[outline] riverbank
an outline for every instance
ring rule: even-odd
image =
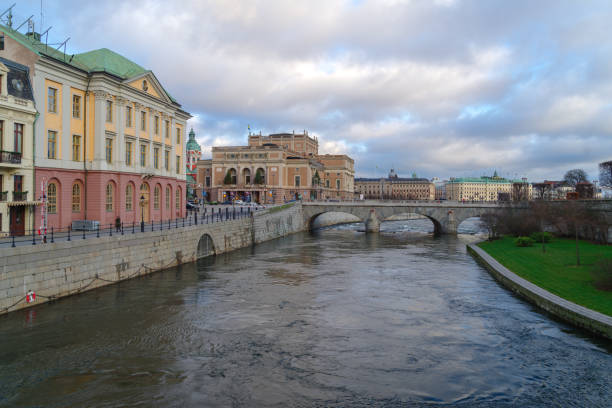
[[[610,256],[612,248],[604,246],[598,246],[585,242],[581,242],[582,266],[575,266],[575,251],[572,240],[556,240],[548,244],[546,254],[538,246],[523,248],[515,246],[511,237],[495,241],[484,241],[477,245],[468,245],[468,251],[488,268],[491,274],[506,287],[559,318],[603,336],[612,339],[612,293],[598,290],[593,286],[589,271],[595,261],[604,256]]]

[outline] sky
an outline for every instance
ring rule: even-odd
[[[50,29],[49,42],[61,42],[69,37],[67,53],[79,53],[106,47],[153,71],[167,91],[194,117],[189,122],[204,150],[204,158],[210,157],[211,146],[246,145],[249,125],[255,133],[303,132],[318,136],[320,153],[348,154],[355,159],[356,177],[382,177],[392,166],[400,176],[449,177],[492,175],[494,170],[505,177],[527,177],[531,180],[560,179],[568,169],[583,168],[592,180],[597,178],[597,164],[612,157],[612,1],[518,0],[310,0],[306,1],[160,0],[42,0],[42,27]],[[33,14],[40,27],[41,0],[19,1],[14,10],[16,22]],[[14,1],[4,1],[1,8],[8,7]]]

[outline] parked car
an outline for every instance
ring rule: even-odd
[[[221,203],[223,205],[230,205],[233,203],[229,200],[227,200]]]
[[[189,202],[187,202],[186,205],[186,209],[189,211],[197,209],[197,206]]]
[[[237,205],[244,205],[245,203],[244,201],[240,200],[236,200],[233,202]]]

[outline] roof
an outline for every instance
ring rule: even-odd
[[[104,72],[124,80],[147,73],[152,73],[152,71],[146,69],[115,52],[106,48],[99,49],[83,53],[71,55],[66,54],[36,39],[30,35],[25,35],[4,25],[0,24],[0,29],[13,39],[39,56],[45,56],[67,64],[75,68],[90,74],[96,72]],[[171,101],[177,104],[179,103],[162,87],[163,90]]]
[[[406,182],[423,183],[423,182],[427,183],[431,183],[428,179],[424,178],[398,178],[400,177],[395,178],[391,178],[385,177],[387,178],[355,178],[354,182],[380,182],[381,180],[394,183],[399,182]]]
[[[122,79],[128,79],[148,72],[144,68],[122,56],[106,48],[102,48],[100,49],[91,51],[75,55],[73,60],[87,67],[89,72],[104,72],[109,73]]]
[[[200,151],[201,153],[201,148],[200,146],[195,139],[195,133],[192,128],[189,133],[189,137],[186,147],[187,150]]]
[[[490,177],[484,176],[479,178],[475,177],[469,177],[451,178],[447,183],[455,184],[462,183],[475,183],[490,184],[499,183],[503,184],[518,183],[524,183],[524,180],[518,180],[507,179],[499,177]]]

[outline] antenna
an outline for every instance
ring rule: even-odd
[[[8,18],[10,23],[12,16],[12,11],[11,13],[12,8],[17,4],[15,3],[12,5],[6,10],[1,14],[0,13],[0,18],[2,18],[8,11],[9,15]],[[9,22],[9,26],[10,28],[10,24]]]
[[[64,52],[63,50],[64,57],[64,61],[65,63],[66,53],[65,55],[66,49],[66,44],[70,38],[69,36],[68,38],[59,45],[59,46],[55,49],[59,51],[62,46],[64,47]]]
[[[15,30],[16,31],[17,31],[26,23],[30,21],[30,19],[34,17],[34,15],[31,15],[31,16],[19,25]]]

